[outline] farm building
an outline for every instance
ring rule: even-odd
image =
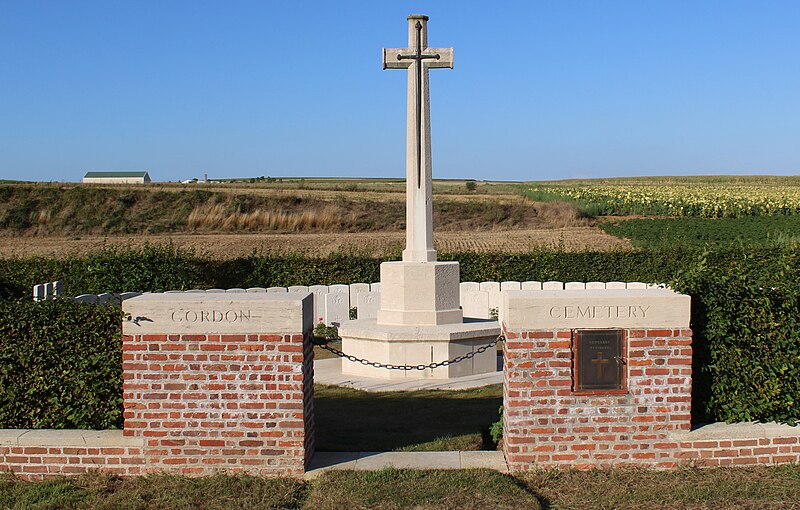
[[[141,184],[151,182],[148,172],[129,172],[119,171],[115,172],[87,172],[81,182],[86,183],[125,184]]]

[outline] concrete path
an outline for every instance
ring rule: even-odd
[[[340,358],[333,358],[314,361],[314,382],[322,384],[348,387],[372,392],[401,391],[428,389],[446,389],[453,390],[474,388],[494,384],[499,384],[503,383],[502,358],[498,355],[498,371],[489,373],[446,379],[412,379],[406,380],[400,379],[388,380],[343,374],[341,369],[342,363],[351,363]]]
[[[305,479],[312,479],[329,470],[358,470],[365,471],[378,470],[388,467],[416,469],[475,469],[480,468],[491,469],[503,472],[509,472],[502,451],[434,451],[432,452],[317,452],[312,459],[311,465],[305,475]]]

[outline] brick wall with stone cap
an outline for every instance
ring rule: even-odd
[[[222,471],[281,476],[302,474],[313,452],[313,354],[309,336],[312,329],[312,301],[309,293],[245,293],[197,294],[146,294],[124,302],[124,310],[131,318],[123,324],[123,369],[124,433],[126,437],[142,438],[146,472],[164,471],[188,475],[204,475]]]

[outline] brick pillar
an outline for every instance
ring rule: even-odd
[[[615,465],[676,466],[677,442],[670,437],[672,432],[690,430],[691,390],[691,332],[689,328],[689,298],[664,289],[630,290],[521,291],[508,293],[505,299],[504,328],[506,339],[504,353],[504,451],[511,470],[556,466],[584,468]],[[576,387],[575,343],[577,330],[619,329],[623,334],[624,390],[587,392]]]
[[[312,300],[309,294],[238,293],[234,294],[170,293],[144,295],[124,301],[123,309],[131,317],[123,323],[123,397],[125,410],[124,435],[143,438],[147,472],[164,471],[187,475],[204,475],[220,472],[243,472],[272,476],[301,475],[313,452],[313,354],[310,338],[312,326]]]

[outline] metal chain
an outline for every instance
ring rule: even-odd
[[[414,365],[398,365],[376,362],[346,354],[339,350],[324,343],[314,341],[314,345],[321,347],[321,348],[350,361],[359,363],[363,365],[392,370],[405,370],[403,371],[433,369],[448,366],[474,357],[497,345],[497,343],[505,340],[505,336],[501,335],[488,344],[484,345],[473,351],[462,356],[458,356],[452,359],[434,363]],[[332,340],[342,340],[339,336]]]

